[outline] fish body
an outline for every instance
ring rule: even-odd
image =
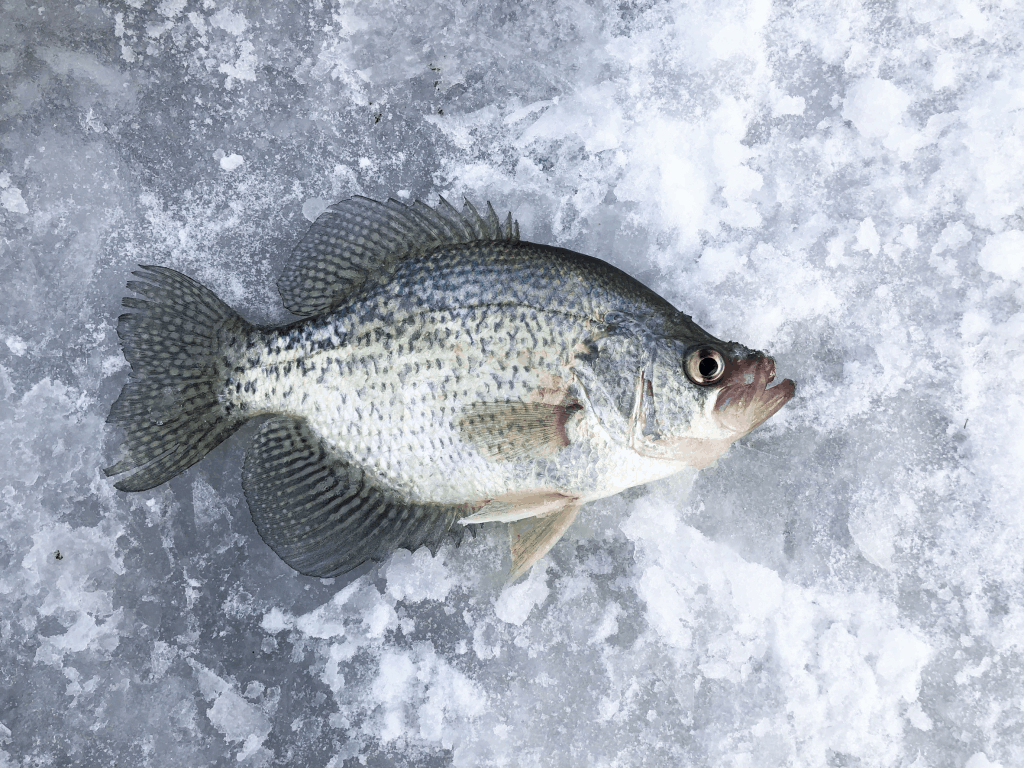
[[[354,198],[327,209],[300,243],[278,285],[287,308],[309,317],[279,329],[250,326],[199,284],[165,268],[145,268],[126,305],[140,311],[122,317],[118,330],[134,374],[110,414],[126,431],[126,458],[108,472],[137,471],[117,486],[130,491],[154,486],[180,472],[251,417],[268,416],[247,455],[242,483],[260,535],[292,566],[311,575],[334,575],[399,547],[432,546],[478,522],[502,521],[510,524],[514,579],[555,543],[585,503],[690,467],[708,466],[734,441],[775,413],[796,391],[789,380],[769,389],[775,365],[767,356],[714,338],[644,285],[605,262],[572,251],[520,241],[510,216],[502,227],[489,204],[484,218],[468,204],[461,214],[443,201],[437,209]]]
[[[328,315],[304,321],[285,331],[256,331],[238,351],[239,374],[233,403],[252,414],[284,413],[305,419],[334,448],[375,475],[378,481],[417,501],[471,503],[531,488],[551,487],[592,500],[637,483],[608,471],[618,465],[655,477],[681,468],[680,462],[653,460],[651,468],[642,468],[624,439],[629,414],[582,408],[565,416],[566,444],[555,452],[532,451],[497,461],[488,447],[468,438],[463,422],[483,404],[525,403],[564,408],[587,397],[576,376],[578,350],[608,327],[604,319],[609,312],[655,308],[667,310],[654,295],[602,262],[559,249],[525,243],[459,244],[410,259]],[[615,289],[622,285],[638,289],[633,297]]]

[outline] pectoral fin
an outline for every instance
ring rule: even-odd
[[[570,443],[565,429],[568,420],[582,408],[579,404],[559,405],[505,401],[474,403],[468,406],[456,424],[463,440],[476,446],[483,455],[494,461],[507,461],[547,456]]]
[[[576,517],[583,503],[577,499],[567,498],[563,508],[540,517],[532,517],[509,523],[509,532],[512,561],[512,566],[507,583],[512,583],[529,570],[534,563],[546,554],[561,537]]]
[[[491,500],[477,512],[459,520],[460,524],[467,525],[494,522],[502,522],[511,523],[525,518],[549,515],[560,510],[576,499],[558,493],[542,492],[540,493],[527,493]]]

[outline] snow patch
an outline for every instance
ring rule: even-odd
[[[1005,279],[1019,281],[1024,277],[1024,232],[1017,230],[1010,230],[1005,232],[988,237],[984,245],[978,254],[978,262],[983,269]]]
[[[29,209],[20,189],[14,186],[10,186],[0,191],[0,204],[7,210],[13,213],[23,214],[27,214]]]
[[[213,27],[221,29],[237,37],[243,34],[248,26],[248,22],[244,14],[238,13],[227,8],[223,8],[208,18],[209,22]],[[167,0],[170,2],[178,2],[181,0]]]
[[[844,119],[851,121],[860,133],[867,138],[884,138],[901,125],[904,115],[912,100],[910,96],[889,80],[870,77],[856,81],[848,88],[844,102],[843,115]]]
[[[233,153],[221,158],[219,162],[221,168],[226,171],[232,171],[240,167],[244,162],[244,158],[240,155]]]
[[[183,10],[188,0],[162,0],[157,7],[158,13],[170,19],[177,17]]]
[[[255,69],[258,63],[254,45],[246,39],[239,44],[238,56],[233,63],[225,62],[219,65],[218,71],[226,75],[225,88],[230,90],[234,85],[236,80],[252,82],[256,80],[256,73]]]
[[[309,223],[314,221],[329,207],[330,203],[322,198],[309,198],[303,203],[302,210],[303,215]]]

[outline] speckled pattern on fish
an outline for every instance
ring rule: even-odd
[[[708,466],[734,442],[780,409],[796,391],[789,379],[772,388],[773,360],[738,344],[715,339],[642,284],[605,262],[564,249],[523,242],[510,215],[502,225],[489,204],[483,217],[468,203],[461,214],[442,200],[437,209],[353,198],[326,209],[299,244],[278,284],[286,307],[307,318],[279,329],[250,326],[202,286],[169,268],[144,267],[124,304],[137,312],[122,316],[118,331],[133,372],[109,418],[126,429],[125,458],[107,472],[137,471],[117,484],[123,490],[142,490],[166,481],[192,464],[251,417],[267,416],[247,454],[242,481],[257,528],[270,546],[292,566],[309,575],[331,576],[400,547],[438,546],[448,534],[460,539],[466,525],[496,521],[509,523],[514,580],[554,545],[585,503],[693,466]]]

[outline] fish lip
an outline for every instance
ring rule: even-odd
[[[751,358],[730,361],[730,369],[718,391],[714,410],[723,427],[745,434],[759,426],[773,416],[795,396],[796,382],[790,379],[785,379],[769,387],[776,377],[775,362],[771,357],[759,355]]]
[[[767,418],[771,417],[795,396],[796,388],[796,381],[787,378],[779,382],[773,386],[765,388],[764,393],[771,393],[772,399],[778,401],[777,407],[771,412]]]

